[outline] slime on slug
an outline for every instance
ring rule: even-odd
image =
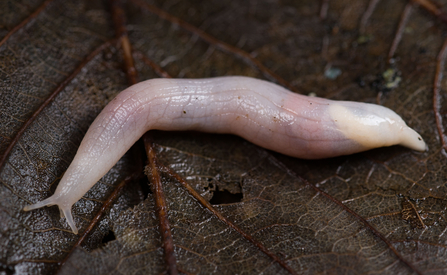
[[[213,133],[226,133],[238,135],[253,143],[270,150],[298,158],[315,159],[351,154],[383,146],[400,145],[419,151],[427,150],[425,143],[419,134],[407,126],[400,116],[388,108],[372,104],[344,101],[337,101],[295,94],[273,83],[247,77],[233,76],[202,79],[152,79],[133,85],[122,92],[104,108],[89,128],[72,162],[63,176],[54,194],[49,198],[24,208],[27,211],[46,206],[57,205],[74,233],[78,232],[71,213],[71,208],[99,179],[103,177],[137,140],[147,131],[153,129],[170,131],[183,130],[194,130]]]

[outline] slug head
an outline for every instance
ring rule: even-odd
[[[329,111],[332,118],[337,127],[345,136],[361,145],[366,149],[371,149],[386,146],[399,145],[404,146],[417,151],[424,151],[428,148],[421,136],[415,131],[406,125],[402,118],[393,111],[385,107],[378,105],[362,103],[344,102],[329,105]]]

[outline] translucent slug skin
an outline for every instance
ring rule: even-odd
[[[91,125],[82,142],[75,157],[60,182],[54,195],[42,201],[24,208],[27,211],[45,206],[57,205],[74,233],[78,232],[71,214],[71,208],[125,153],[146,131],[153,129],[172,131],[181,130],[194,130],[215,133],[226,133],[238,135],[253,143],[265,148],[298,158],[311,159],[325,158],[350,154],[383,146],[402,145],[418,151],[424,151],[426,146],[420,135],[406,125],[398,115],[389,109],[378,105],[344,101],[334,101],[320,98],[298,95],[270,82],[246,77],[233,76],[203,79],[152,79],[132,86],[122,92],[108,104]]]

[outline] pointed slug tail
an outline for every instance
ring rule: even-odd
[[[28,211],[40,208],[47,206],[57,205],[59,207],[61,218],[65,216],[67,222],[72,230],[74,234],[78,234],[78,230],[74,222],[73,217],[71,213],[71,205],[69,205],[59,204],[56,199],[52,196],[44,200],[31,205],[28,205],[23,208],[24,211]]]
[[[71,206],[67,208],[61,208],[61,206],[59,206],[60,212],[61,212],[61,216],[64,215],[67,221],[67,222],[71,228],[74,234],[78,234],[78,230],[73,219],[71,212]]]
[[[46,199],[37,203],[30,205],[25,206],[23,209],[25,211],[29,211],[40,208],[47,206],[51,206],[56,204],[54,198],[52,197],[50,197]]]

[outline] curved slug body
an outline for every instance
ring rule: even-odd
[[[45,206],[58,205],[73,231],[78,233],[71,214],[71,206],[83,196],[125,153],[146,131],[153,129],[172,131],[179,130],[193,130],[216,133],[228,133],[238,135],[262,147],[295,157],[309,159],[324,158],[350,154],[382,146],[401,145],[420,151],[426,150],[426,146],[420,135],[406,125],[398,115],[389,109],[378,105],[343,101],[335,101],[319,98],[298,95],[272,83],[247,77],[220,77],[205,79],[152,79],[132,86],[122,92],[108,104],[91,125],[82,142],[75,157],[60,182],[54,195],[42,201],[24,208],[27,211]]]

